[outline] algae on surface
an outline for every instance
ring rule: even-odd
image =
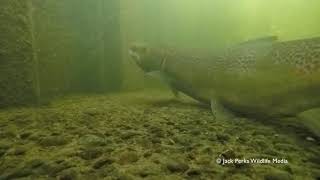
[[[138,179],[142,178],[155,179],[311,179],[319,177],[319,160],[320,148],[316,141],[308,141],[304,138],[309,135],[298,125],[289,121],[273,121],[267,123],[256,120],[241,118],[214,120],[209,109],[190,99],[172,99],[168,92],[142,92],[120,93],[108,95],[77,96],[67,97],[57,100],[46,106],[39,108],[36,119],[31,108],[19,108],[0,111],[0,127],[1,131],[0,152],[0,179],[5,179],[26,177],[35,178],[57,177],[61,178],[120,179]],[[288,164],[239,164],[221,165],[215,162],[218,157],[231,158],[275,158],[288,160]]]
[[[34,87],[35,81],[34,81],[32,45],[32,39],[30,35],[30,24],[28,20],[28,14],[29,10],[26,1],[12,0],[4,0],[0,2],[0,79],[0,107],[6,107],[9,105],[23,105],[33,103],[35,103],[37,99],[37,95]]]

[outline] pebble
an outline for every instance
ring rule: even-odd
[[[56,146],[60,146],[65,145],[69,142],[68,141],[65,137],[59,136],[48,136],[50,137],[45,137],[40,140],[39,144],[45,147]]]
[[[159,168],[157,168],[159,167],[153,164],[148,164],[150,165],[144,165],[136,170],[135,174],[139,175],[140,177],[145,178],[148,176],[156,175],[161,173]]]
[[[195,136],[200,135],[201,134],[201,130],[197,129],[195,129],[191,131],[191,134]]]
[[[43,160],[39,159],[34,159],[29,161],[25,164],[29,167],[32,168],[36,168],[44,164],[45,162]]]
[[[16,169],[12,172],[8,174],[3,176],[2,174],[0,177],[0,179],[15,179],[19,178],[26,177],[32,174],[32,170],[27,168],[19,168],[21,169]]]
[[[132,151],[126,151],[122,153],[121,153],[118,160],[118,163],[122,165],[133,163],[139,160],[139,156],[136,152]]]
[[[171,160],[167,162],[166,165],[166,166],[169,171],[174,173],[175,172],[184,172],[188,170],[189,168],[188,164],[185,163],[181,161],[177,161]]]
[[[161,143],[161,139],[155,136],[153,136],[151,138],[151,142],[154,144],[158,144],[156,143],[160,144]]]
[[[30,132],[24,132],[22,133],[18,136],[22,139],[26,139],[32,135],[32,133]]]
[[[74,180],[78,179],[78,174],[75,170],[71,169],[66,169],[68,170],[65,170],[59,173],[59,174],[57,178],[59,180]]]
[[[146,151],[143,155],[143,157],[147,158],[151,156],[152,155],[152,151]]]
[[[40,174],[43,174],[51,176],[55,176],[62,171],[67,169],[71,167],[72,165],[68,162],[63,160],[63,161],[59,163],[55,162],[47,164],[43,164],[40,168]]]
[[[86,146],[103,146],[107,144],[107,142],[105,138],[97,136],[98,135],[87,134],[89,135],[86,135],[82,136],[79,140],[79,144]]]
[[[222,143],[228,142],[230,140],[230,136],[226,134],[222,134],[220,133],[216,135],[218,141]]]
[[[212,160],[212,156],[210,155],[199,155],[201,156],[197,156],[196,160],[197,164],[206,165],[204,166],[209,166]]]
[[[165,137],[165,132],[159,127],[155,126],[151,126],[150,129],[150,133],[151,133],[155,136],[161,138]]]
[[[100,109],[94,108],[88,108],[90,109],[86,109],[83,113],[91,116],[95,116],[101,113],[99,110]]]
[[[120,139],[126,140],[134,137],[135,136],[140,135],[140,133],[136,131],[130,130],[127,131],[122,133],[121,133],[120,137],[122,138]]]
[[[176,143],[181,145],[186,146],[190,145],[192,141],[191,139],[192,138],[186,135],[177,135],[172,138],[175,143],[176,141]]]
[[[236,139],[237,142],[242,143],[248,143],[250,140],[250,136],[252,136],[247,134],[247,133],[243,133],[239,135]]]
[[[93,164],[93,168],[96,169],[98,169],[102,167],[103,166],[111,164],[114,162],[114,161],[115,160],[110,157],[105,156],[100,158]]]
[[[234,150],[230,149],[228,150],[227,150],[221,153],[220,156],[221,156],[225,159],[232,159],[236,158],[236,154]]]
[[[88,148],[83,150],[82,150],[79,155],[82,159],[86,160],[90,160],[95,159],[99,157],[103,154],[103,151],[99,148]]]
[[[188,170],[187,173],[188,176],[197,176],[201,174],[201,169],[197,168],[192,168]]]
[[[15,155],[23,155],[27,152],[27,148],[26,148],[22,146],[18,146],[20,147],[16,147],[13,151],[12,154]]]

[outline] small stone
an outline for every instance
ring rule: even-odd
[[[102,151],[100,148],[87,148],[89,149],[85,149],[81,151],[79,155],[82,159],[89,160],[95,159],[101,156],[103,152]]]
[[[83,113],[91,116],[95,116],[100,114],[101,112],[100,113],[99,109],[95,108],[88,108],[90,109],[86,109]]]
[[[152,151],[148,151],[144,153],[143,156],[144,157],[146,158],[151,156],[152,155]]]
[[[151,126],[150,128],[150,132],[156,137],[162,138],[165,137],[165,134],[163,130],[159,127],[155,126]]]
[[[195,129],[191,131],[191,134],[195,136],[202,134],[200,133],[202,132],[198,129]]]
[[[31,134],[28,138],[28,140],[37,141],[41,141],[41,139],[47,137],[43,134],[39,133],[35,133]]]
[[[136,131],[128,130],[130,131],[124,132],[120,135],[121,139],[126,140],[134,137],[135,136],[140,135],[140,133]]]
[[[68,140],[61,136],[50,136],[48,137],[42,138],[39,143],[41,145],[45,147],[55,146],[59,146],[66,145],[68,142]]]
[[[32,174],[32,170],[30,169],[26,169],[22,168],[24,169],[18,169],[11,173],[7,176],[7,179],[13,179],[20,178],[28,176]]]
[[[196,160],[197,164],[206,165],[204,166],[209,166],[212,160],[212,156],[210,155],[201,155],[197,157]]]
[[[196,158],[196,153],[194,152],[190,152],[185,156],[190,160],[195,160]]]
[[[23,133],[19,135],[21,139],[26,139],[31,135],[33,134],[30,132],[23,132]]]
[[[36,168],[44,164],[44,161],[40,159],[34,159],[26,163],[27,166],[31,168]]]
[[[71,169],[66,169],[68,170],[65,170],[60,173],[59,174],[57,179],[60,180],[74,180],[78,179],[78,174],[75,170]]]
[[[239,143],[244,143],[248,141],[248,137],[245,135],[241,135],[235,139],[237,140],[235,141],[241,142]]]
[[[133,163],[139,160],[139,156],[136,152],[132,151],[127,151],[122,153],[121,153],[118,161],[121,165]]]
[[[79,144],[86,146],[103,146],[107,144],[107,142],[105,138],[97,136],[98,135],[87,134],[89,135],[82,136],[79,140]]]
[[[230,140],[230,136],[226,134],[222,134],[220,133],[216,135],[218,141],[222,143],[228,142]]]
[[[15,155],[23,155],[27,152],[27,148],[20,146],[22,147],[17,147],[13,150],[12,154]]]
[[[113,159],[109,157],[101,157],[103,158],[99,158],[93,165],[93,166],[94,169],[98,169],[102,167],[103,166],[111,164],[114,162],[114,159]]]
[[[160,169],[157,165],[151,164],[147,165],[143,165],[142,167],[138,167],[135,173],[136,174],[143,178],[147,178],[145,177],[150,176],[160,174]]]
[[[40,169],[41,170],[39,174],[43,174],[53,176],[57,176],[57,174],[64,170],[68,169],[72,166],[69,162],[65,161],[63,161],[59,163],[54,162],[49,164],[43,164]]]
[[[178,144],[185,146],[187,146],[191,144],[192,142],[190,137],[186,135],[177,135],[172,138],[174,141],[175,142]]]
[[[151,136],[151,142],[154,144],[160,144],[161,142],[161,140],[157,137],[153,136],[152,138]]]
[[[120,173],[114,176],[116,177],[113,179],[122,180],[134,180],[135,179],[132,175],[123,173]]]
[[[189,168],[188,164],[185,163],[181,161],[177,161],[171,160],[168,162],[167,162],[166,166],[169,171],[174,173],[175,172],[184,172],[188,170]]]
[[[225,159],[232,159],[236,158],[236,152],[235,154],[234,150],[230,149],[228,150],[227,150],[220,154],[220,156],[221,156]]]
[[[199,176],[201,173],[201,169],[197,168],[191,168],[193,169],[189,169],[187,172],[187,175],[190,176]]]
[[[51,136],[57,136],[61,134],[60,132],[53,132],[52,131]]]

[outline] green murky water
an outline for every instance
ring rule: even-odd
[[[198,0],[164,0],[160,1],[140,0],[98,0],[94,1],[80,0],[57,1],[51,0],[1,0],[0,5],[0,179],[180,179],[311,179],[320,179],[320,152],[319,139],[316,135],[320,115],[318,107],[293,117],[281,118],[256,118],[236,114],[232,117],[214,118],[209,106],[201,103],[185,95],[175,98],[167,85],[156,78],[148,77],[129,56],[128,52],[131,42],[144,42],[154,47],[169,47],[173,49],[187,49],[186,56],[194,56],[193,52],[205,52],[211,55],[235,44],[260,37],[277,36],[280,41],[314,38],[320,36],[320,2],[316,0],[268,0]],[[319,51],[315,51],[314,61],[319,62]],[[286,74],[278,74],[277,78],[293,77]],[[309,127],[302,126],[302,121],[311,122]],[[192,77],[191,72],[185,72],[187,77]],[[241,92],[243,88],[238,88],[233,92]],[[311,103],[301,100],[301,105]],[[319,77],[313,77],[313,82],[317,81]],[[317,88],[320,84],[315,84],[313,88]],[[267,88],[260,92],[269,92]],[[314,63],[316,69],[320,64]],[[314,50],[320,46],[315,44]]]

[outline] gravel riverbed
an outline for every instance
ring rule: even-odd
[[[320,178],[320,151],[319,142],[299,124],[289,120],[257,120],[240,117],[229,119],[214,119],[209,109],[186,97],[175,100],[169,92],[153,91],[117,93],[107,95],[71,96],[60,98],[38,108],[13,108],[0,111],[0,179],[117,179],[121,180],[140,179],[166,179],[170,180],[189,179],[257,179],[277,180],[296,179],[313,179]],[[217,159],[229,159],[235,162],[224,165],[217,163]],[[260,163],[250,163],[251,159],[260,160]]]

